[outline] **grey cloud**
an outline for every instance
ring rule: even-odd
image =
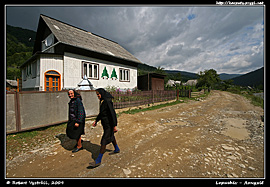
[[[264,35],[263,30],[264,25],[260,25],[263,21],[263,7],[198,7],[194,6],[172,7],[94,7],[87,6],[77,7],[51,7],[47,6],[37,7],[28,7],[10,7],[7,11],[7,23],[13,25],[36,30],[39,14],[41,13],[70,24],[97,34],[117,42],[133,54],[143,62],[151,65],[164,67],[166,69],[176,69],[197,72],[206,68],[214,68],[220,73],[231,73],[243,71],[263,65],[263,46],[262,44]]]
[[[178,45],[174,45],[168,50],[167,54],[168,56],[172,56],[179,55],[182,50],[183,46],[184,45],[180,44]]]
[[[236,50],[241,48],[238,46],[234,47],[233,47],[228,50],[232,51]]]

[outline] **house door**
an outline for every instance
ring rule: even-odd
[[[45,72],[45,91],[60,91],[60,74],[57,72],[52,70]]]

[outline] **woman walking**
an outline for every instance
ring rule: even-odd
[[[68,93],[69,99],[70,97],[69,108],[69,118],[67,126],[66,131],[67,136],[71,139],[75,139],[77,142],[77,144],[72,152],[74,153],[79,151],[83,149],[82,144],[81,135],[84,134],[85,122],[85,116],[86,118],[84,107],[82,101],[81,102],[82,99],[79,93],[78,93],[74,90],[69,90]]]
[[[113,105],[112,100],[113,96],[102,88],[100,88],[96,90],[96,92],[97,96],[100,101],[100,112],[97,117],[92,126],[96,126],[98,121],[101,120],[101,123],[103,127],[104,132],[101,141],[101,145],[100,152],[98,157],[95,161],[90,163],[91,168],[92,167],[96,167],[100,165],[101,165],[101,161],[104,153],[105,153],[106,147],[107,144],[112,143],[115,149],[113,153],[111,154],[115,154],[120,152],[120,150],[117,144],[114,134],[117,131],[115,127],[117,126],[117,119],[115,111],[113,107]]]

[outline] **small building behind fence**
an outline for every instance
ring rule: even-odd
[[[158,90],[164,90],[164,78],[167,76],[165,75],[154,73],[149,73],[144,75],[138,76],[138,89],[143,91]]]

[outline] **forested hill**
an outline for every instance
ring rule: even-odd
[[[28,59],[32,56],[33,47],[35,38],[36,32],[27,29],[23,29],[18,27],[15,27],[8,25],[6,27],[6,78],[9,79],[14,79],[19,78],[21,77],[20,66],[21,65]],[[31,38],[30,42],[29,38]]]
[[[240,76],[232,79],[234,84],[236,85],[245,86],[259,86],[259,85],[263,86],[264,82],[264,67],[261,68],[256,70]]]

